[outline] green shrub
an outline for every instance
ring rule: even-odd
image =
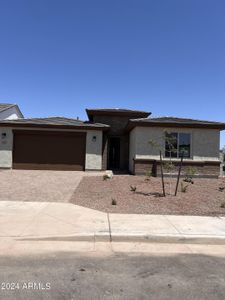
[[[173,171],[175,167],[173,163],[170,161],[166,162],[164,162],[163,165],[164,169],[169,173]]]
[[[152,171],[147,171],[145,175],[146,176],[145,181],[150,181],[151,177],[153,176]]]
[[[185,173],[185,179],[183,181],[190,183],[194,184],[192,183],[194,183],[193,178],[196,173],[197,173],[197,169],[192,167],[188,167]]]

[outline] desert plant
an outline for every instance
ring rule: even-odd
[[[113,197],[111,203],[113,205],[117,205],[117,202]]]
[[[182,181],[181,183],[181,191],[182,193],[186,193],[187,192],[188,184],[185,185]]]
[[[147,171],[145,175],[146,175],[145,181],[150,181],[151,177],[153,176],[152,171]]]
[[[165,170],[169,173],[171,173],[174,169],[175,167],[173,163],[171,162],[173,161],[167,161],[163,163],[163,166]]]
[[[134,186],[130,185],[130,189],[132,192],[136,192],[137,188],[138,187]]]
[[[192,183],[194,183],[193,178],[197,171],[196,168],[190,167],[188,167],[185,173],[185,177],[184,181],[190,183],[194,184]]]
[[[224,186],[220,186],[219,189],[220,192],[223,192],[225,189],[225,187]]]
[[[225,201],[221,203],[221,208],[225,208]]]

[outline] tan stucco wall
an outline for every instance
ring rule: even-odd
[[[12,164],[12,155],[13,141],[13,137],[12,130],[8,128],[0,128],[0,167],[3,168],[11,168]],[[6,137],[5,138],[1,135],[6,133]]]
[[[213,130],[198,129],[193,135],[193,148],[194,146],[193,153],[193,159],[196,160],[205,160],[203,161],[212,160],[216,160],[216,161],[220,160],[220,151],[219,153],[220,145],[220,131],[215,129]]]
[[[98,130],[87,130],[86,140],[86,150],[85,165],[85,169],[96,170],[102,170],[102,131]],[[13,128],[0,128],[0,168],[12,168],[12,161],[13,141],[13,134],[12,132]],[[58,131],[68,131],[85,132],[82,130],[68,130],[44,129],[38,128],[40,129],[31,129],[33,130],[37,130]],[[2,133],[6,133],[6,139],[2,140]],[[32,130],[27,128],[19,128],[25,130]],[[96,141],[93,141],[93,136],[96,136]]]
[[[91,131],[87,131],[86,144],[86,156],[85,169],[88,170],[101,170],[102,168],[102,131],[98,131],[90,130]],[[96,137],[96,141],[93,141],[93,137],[95,136]]]
[[[133,147],[130,150],[131,157],[130,158],[130,166],[132,158],[141,159],[159,159],[159,148],[163,149],[163,154],[164,156],[165,140],[165,131],[170,132],[178,132],[191,133],[191,160],[200,161],[218,161],[219,159],[220,130],[214,129],[204,129],[174,128],[152,127],[137,127],[131,131],[132,143],[130,143],[130,147]],[[158,148],[153,146],[148,141],[153,141],[160,146]]]

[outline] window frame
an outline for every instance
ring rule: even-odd
[[[190,138],[190,147],[189,156],[187,157],[184,156],[183,158],[186,159],[191,159],[192,157],[192,133],[190,132],[181,132],[172,131],[168,132],[165,132],[165,138],[167,134],[176,134],[177,136],[177,148],[175,154],[176,152],[176,156],[171,156],[171,159],[177,159],[181,158],[180,153],[180,134],[188,134]],[[166,151],[166,141],[165,139],[165,143],[164,156],[166,158],[170,158],[170,153],[168,157],[166,154],[169,151]]]

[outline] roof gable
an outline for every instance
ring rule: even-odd
[[[22,119],[24,117],[18,105],[17,104],[1,103],[0,104],[0,113],[4,111],[9,109],[14,108],[16,109]]]

